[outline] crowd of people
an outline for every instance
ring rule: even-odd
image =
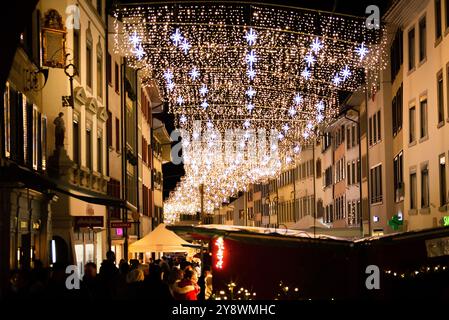
[[[151,260],[147,263],[140,263],[138,259],[133,259],[128,262],[122,259],[117,265],[114,252],[109,251],[98,270],[97,266],[93,261],[85,264],[82,277],[77,287],[76,279],[69,279],[70,275],[67,271],[67,266],[56,263],[49,269],[43,267],[39,261],[35,261],[33,269],[29,270],[25,269],[15,270],[11,273],[10,288],[7,296],[11,299],[36,298],[52,298],[61,299],[68,298],[94,300],[103,299],[141,299],[168,302],[176,300],[208,300],[212,294],[212,275],[210,267],[204,266],[201,272],[198,264],[192,261],[188,261],[182,257],[169,258],[165,256],[157,260]]]

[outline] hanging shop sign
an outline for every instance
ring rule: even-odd
[[[130,228],[131,226],[131,222],[111,222],[111,227],[114,228]]]
[[[104,220],[102,216],[74,216],[74,227],[77,228],[103,228],[104,224]]]

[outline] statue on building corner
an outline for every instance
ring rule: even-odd
[[[58,116],[59,117],[56,117],[53,123],[54,123],[55,127],[55,150],[59,149],[60,148],[64,148],[64,147],[65,125],[63,117],[64,114],[61,111]]]
[[[49,165],[48,170],[49,176],[53,178],[60,179],[69,180],[70,176],[70,171],[73,166],[73,161],[68,157],[67,152],[64,147],[65,131],[65,123],[63,118],[64,114],[63,112],[59,112],[58,116],[54,119],[53,123],[55,126],[55,148],[53,154],[49,157],[48,161]]]

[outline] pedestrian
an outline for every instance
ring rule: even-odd
[[[171,293],[174,298],[175,296],[175,291],[174,291],[177,286],[178,283],[183,279],[184,273],[179,267],[174,266],[171,271],[170,274],[168,282],[169,288]]]
[[[97,277],[97,265],[93,262],[87,262],[84,268],[84,273],[81,284],[81,292],[84,299],[91,300],[95,300],[101,297],[102,293],[100,284]]]
[[[184,270],[184,276],[183,280],[179,281],[176,285],[174,289],[175,297],[178,300],[198,300],[197,294],[201,291],[197,283],[198,280],[196,272],[191,269]]]

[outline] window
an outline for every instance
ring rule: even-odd
[[[76,68],[78,73],[80,73],[80,29],[73,28],[73,64],[74,64]]]
[[[318,159],[316,161],[316,174],[317,178],[320,178],[321,176],[321,161],[322,160]]]
[[[46,154],[47,146],[47,118],[44,116],[42,116],[41,119],[41,128],[40,132],[41,138],[41,168],[44,172],[46,169],[46,158],[47,152]]]
[[[5,156],[8,157],[10,156],[11,146],[10,142],[11,136],[11,129],[10,125],[11,121],[11,112],[10,93],[10,89],[9,84],[7,81],[3,97],[3,111],[4,133],[4,148]]]
[[[426,58],[426,18],[425,16],[421,18],[419,22],[419,59],[420,63],[422,61]]]
[[[112,114],[109,110],[107,111],[108,115],[106,126],[107,134],[107,145],[108,147],[112,147]]]
[[[421,168],[421,208],[428,208],[429,206],[429,174],[428,167],[429,166],[425,165]]]
[[[39,127],[39,118],[40,114],[39,113],[36,105],[33,105],[32,114],[32,137],[31,135],[32,141],[32,166],[34,170],[38,170],[38,160],[39,142],[40,144],[39,138],[40,138],[38,133]]]
[[[102,16],[103,8],[102,4],[102,0],[97,0],[97,4],[96,8],[98,13],[100,16],[101,18]]]
[[[404,197],[403,182],[403,152],[401,151],[394,159],[394,179],[395,201],[397,202],[402,201]]]
[[[427,119],[427,99],[425,98],[420,101],[420,138],[424,138],[427,137],[428,132]]]
[[[356,184],[358,182],[357,178],[356,167],[356,163],[357,162],[353,161],[351,166],[352,168],[352,184]]]
[[[78,165],[79,168],[80,164],[80,132],[78,119],[79,118],[74,115],[73,126],[73,159],[74,163]]]
[[[416,110],[415,106],[412,106],[409,110],[409,143],[411,143],[415,142],[416,138]]]
[[[410,174],[410,209],[415,210],[413,209],[417,209],[417,177],[416,172],[414,172]]]
[[[347,149],[350,149],[351,147],[351,128],[349,125],[346,130],[347,140],[346,138],[347,145]]]
[[[92,54],[93,56],[92,47],[92,37],[89,28],[86,32],[86,83],[88,87],[92,89],[92,77],[93,79],[92,70]]]
[[[447,72],[446,71],[447,78],[446,76],[447,82],[446,80],[447,94],[447,105],[448,119],[449,117],[449,63],[448,63],[446,68]],[[449,2],[449,0],[447,1]],[[449,5],[449,3],[447,4]]]
[[[112,85],[112,67],[111,56],[109,52],[107,52],[106,59],[106,80],[108,85]]]
[[[328,187],[328,186],[332,185],[332,165],[325,170],[324,179],[324,187]]]
[[[440,70],[437,75],[437,99],[438,119],[438,123],[439,125],[444,124],[444,96],[443,92],[444,88],[443,83],[443,75],[442,70]]]
[[[331,134],[330,132],[326,132],[325,134],[324,132],[323,139],[323,143],[322,148],[323,148],[322,150],[323,152],[329,148],[331,144]]]
[[[446,165],[445,167],[446,159],[445,154],[443,154],[439,156],[439,179],[440,199],[440,207],[441,207],[445,206],[447,202],[446,179]]]
[[[408,33],[408,69],[409,71],[414,69],[415,67],[415,30],[413,27]]]
[[[435,0],[435,38],[437,42],[442,36],[442,15],[441,4],[441,0]]]
[[[382,167],[383,166],[379,165],[370,170],[370,176],[371,198],[371,203],[377,203],[382,202]]]
[[[357,159],[357,181],[360,185],[361,181],[361,170],[360,159]]]
[[[352,147],[355,147],[358,143],[358,138],[359,140],[357,129],[358,128],[354,125],[353,125],[351,130],[352,142]]]
[[[86,130],[86,167],[92,170],[92,138],[91,129],[89,128],[87,129]]]
[[[448,29],[449,29],[449,0],[445,0],[445,28]]]
[[[391,47],[390,50],[391,75],[391,81],[393,82],[397,75],[398,74],[403,62],[403,32],[401,29],[397,29],[399,30],[397,31]]]
[[[103,56],[101,46],[99,43],[97,46],[97,96],[100,98],[102,98],[103,88]]]
[[[115,64],[115,91],[118,93],[120,93],[120,83],[119,78],[120,80],[120,73],[119,66],[116,62]]]
[[[373,145],[381,141],[381,114],[379,109],[373,116],[369,118],[369,141],[370,145]]]
[[[115,133],[116,147],[116,151],[119,152],[120,152],[120,120],[117,118],[115,118]]]
[[[97,142],[97,169],[99,173],[102,173],[104,171],[102,170],[103,164],[103,150],[102,137],[102,133],[100,132],[98,133]]]
[[[347,185],[351,185],[352,183],[351,165],[351,162],[347,162],[346,167],[347,165]]]
[[[396,136],[398,132],[402,129],[402,123],[403,119],[402,114],[402,107],[403,103],[402,94],[403,89],[401,83],[401,85],[392,101],[392,109],[393,131],[393,136]]]

